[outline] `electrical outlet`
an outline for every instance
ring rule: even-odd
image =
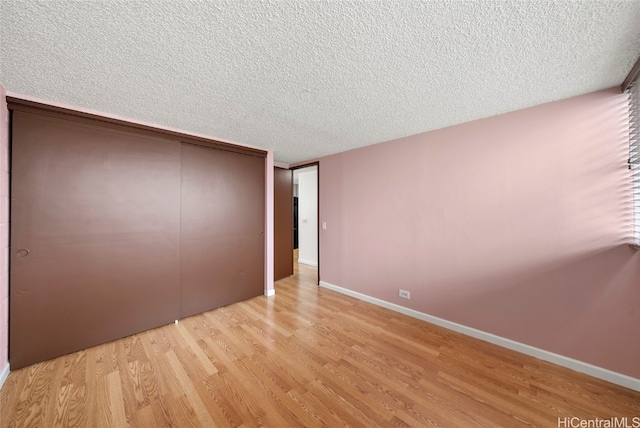
[[[410,299],[410,292],[406,290],[399,289],[399,297],[407,299]]]

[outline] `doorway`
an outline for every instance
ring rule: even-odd
[[[303,264],[318,268],[318,283],[319,281],[319,223],[318,219],[319,215],[318,193],[319,177],[319,164],[308,165],[293,170],[293,195],[294,199],[293,204],[294,212],[293,216],[294,250],[294,254],[297,254],[297,262]]]

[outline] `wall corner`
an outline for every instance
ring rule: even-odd
[[[264,280],[264,295],[269,296],[275,294],[274,285],[274,152],[269,149],[265,161],[265,257]]]
[[[6,90],[0,83],[0,255],[1,259],[0,266],[0,388],[9,374],[8,338],[9,334],[9,254],[9,113],[6,102]]]

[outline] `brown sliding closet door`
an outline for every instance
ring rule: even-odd
[[[264,219],[265,209],[264,186],[264,158],[228,152],[190,144],[182,144],[181,227],[181,303],[180,316],[184,317],[262,294],[264,289]]]
[[[171,322],[179,317],[180,193],[181,146],[178,142],[126,132],[98,125],[14,111],[12,126],[11,282],[10,361],[14,369]]]

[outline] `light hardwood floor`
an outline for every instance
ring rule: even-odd
[[[316,269],[302,265],[293,277],[277,282],[275,297],[259,297],[185,319],[173,324],[11,372],[0,394],[0,427],[170,427],[258,426],[277,427],[378,427],[399,426],[486,427],[558,427],[558,419],[576,417],[584,420],[627,416],[629,425],[640,412],[639,393],[419,321],[316,286]]]

